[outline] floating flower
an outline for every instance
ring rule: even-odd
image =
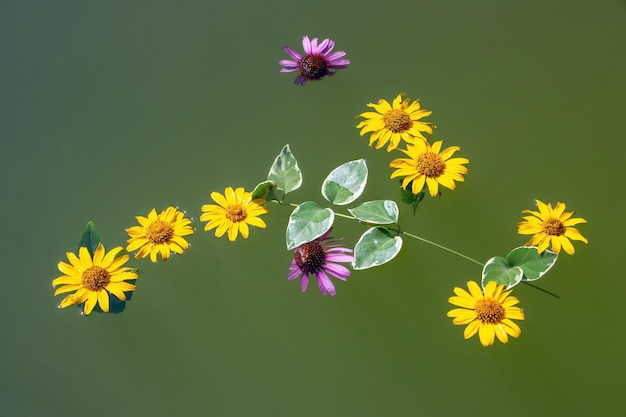
[[[278,63],[282,66],[280,72],[290,72],[297,71],[300,73],[294,82],[299,85],[303,85],[308,81],[321,79],[325,76],[331,76],[335,74],[329,70],[346,68],[350,63],[350,60],[341,58],[346,55],[346,51],[331,52],[335,44],[334,40],[324,39],[318,46],[318,38],[313,38],[311,41],[308,36],[304,36],[302,43],[305,55],[302,56],[292,49],[286,46],[282,49],[294,60],[282,60]]]
[[[241,186],[235,190],[231,187],[226,187],[224,196],[217,192],[211,192],[211,198],[219,205],[203,205],[201,209],[203,213],[200,217],[200,221],[207,221],[204,230],[206,231],[216,228],[215,237],[221,237],[227,230],[229,240],[234,241],[240,231],[243,238],[247,238],[249,234],[249,225],[265,228],[266,224],[259,216],[270,211],[265,207],[261,205],[265,203],[265,200],[259,199],[252,200],[251,193],[244,190]]]
[[[122,301],[126,300],[126,293],[135,290],[137,286],[124,281],[135,280],[139,277],[133,268],[121,267],[129,260],[129,256],[125,255],[117,257],[118,253],[124,249],[118,246],[105,254],[105,247],[100,243],[93,254],[93,258],[86,247],[80,247],[78,257],[73,253],[67,251],[67,257],[70,263],[59,262],[58,268],[64,275],[57,277],[52,281],[52,285],[57,288],[54,295],[70,292],[60,303],[61,308],[84,303],[83,310],[85,315],[90,314],[97,303],[102,312],[109,312],[109,295],[111,294]]]
[[[194,231],[190,219],[184,217],[184,213],[171,206],[157,215],[156,210],[152,208],[147,218],[142,216],[135,216],[140,225],[132,227],[126,230],[130,237],[126,250],[131,252],[139,248],[139,251],[135,254],[135,258],[144,258],[149,254],[152,262],[157,262],[157,256],[160,252],[162,260],[168,260],[172,252],[182,254],[189,246],[187,241],[181,236],[191,235]]]
[[[390,178],[403,177],[402,188],[407,189],[408,184],[412,184],[412,191],[416,196],[427,184],[430,194],[434,197],[438,195],[440,184],[451,190],[455,189],[455,181],[463,182],[465,177],[461,176],[469,171],[462,165],[470,162],[467,158],[449,158],[461,148],[456,146],[450,147],[441,152],[442,141],[435,142],[432,146],[426,141],[420,140],[411,145],[407,145],[407,150],[401,150],[410,158],[401,158],[393,160],[390,164],[391,168],[398,169],[392,173]]]
[[[301,287],[304,293],[307,288],[310,274],[316,275],[318,286],[323,296],[328,293],[333,296],[336,295],[335,288],[328,275],[330,275],[341,280],[345,281],[351,273],[347,268],[336,262],[352,262],[353,258],[351,249],[340,247],[334,244],[336,241],[329,235],[332,229],[320,237],[312,241],[298,246],[294,251],[294,258],[289,268],[290,270],[287,279],[292,280],[301,276]]]
[[[419,121],[424,117],[431,115],[431,111],[424,110],[420,109],[420,104],[417,99],[411,103],[409,98],[402,100],[402,94],[399,94],[393,101],[391,105],[384,99],[380,99],[377,104],[370,103],[366,105],[377,111],[361,113],[358,117],[364,117],[366,120],[361,121],[356,128],[362,128],[360,134],[362,136],[368,132],[373,132],[370,137],[369,146],[372,146],[377,140],[376,149],[380,149],[389,141],[388,152],[398,147],[401,139],[408,143],[415,143],[416,138],[426,140],[421,132],[426,132],[432,135],[432,129],[430,123]]]
[[[522,309],[515,306],[519,303],[518,299],[508,295],[513,291],[503,291],[505,285],[497,285],[495,281],[490,281],[486,286],[483,294],[478,284],[472,280],[468,282],[469,293],[461,288],[455,286],[454,291],[456,295],[449,298],[449,303],[461,307],[448,312],[447,316],[453,318],[453,324],[460,325],[468,324],[464,331],[464,338],[469,339],[478,332],[480,341],[483,346],[489,346],[493,344],[496,336],[503,343],[508,343],[508,335],[517,338],[521,333],[521,328],[511,320],[524,320],[524,314]]]
[[[518,233],[524,235],[534,235],[526,244],[526,246],[537,246],[537,251],[542,254],[551,244],[551,250],[558,254],[562,248],[567,253],[571,255],[576,253],[570,239],[588,243],[587,239],[583,237],[579,231],[572,226],[581,223],[586,223],[586,220],[582,218],[570,218],[575,212],[565,212],[566,205],[558,201],[554,209],[551,204],[547,204],[535,199],[539,212],[524,209],[523,213],[531,214],[531,216],[523,216],[525,221],[518,223]]]

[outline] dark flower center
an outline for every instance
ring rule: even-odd
[[[550,218],[543,222],[542,228],[545,233],[552,236],[558,236],[562,235],[565,231],[565,227],[561,221],[555,218]]]
[[[416,170],[422,174],[428,177],[433,178],[437,178],[443,174],[445,170],[445,164],[439,155],[431,152],[427,152],[420,155],[417,160],[416,166]]]
[[[168,223],[158,220],[151,223],[147,229],[146,236],[151,243],[156,244],[160,244],[164,243],[168,241],[172,238],[174,234],[174,230],[172,226]]]
[[[328,65],[326,60],[323,56],[319,55],[306,55],[300,60],[299,65],[300,73],[305,77],[310,80],[318,80],[322,78],[328,74]]]
[[[229,205],[224,216],[234,223],[237,223],[243,221],[247,218],[247,213],[243,207],[238,204],[233,205]]]
[[[297,266],[305,273],[309,273],[314,274],[321,270],[323,270],[325,265],[325,251],[323,246],[318,242],[314,241],[303,244],[295,250],[294,259]]]
[[[408,130],[412,127],[413,123],[410,118],[410,117],[405,111],[398,109],[393,109],[386,112],[383,116],[383,120],[385,127],[394,133],[400,133]]]
[[[487,324],[497,324],[501,322],[505,317],[505,311],[502,305],[497,301],[491,298],[484,298],[477,301],[474,308],[478,318],[482,323]]]
[[[82,277],[82,286],[91,291],[98,291],[102,289],[109,284],[110,280],[110,274],[106,269],[99,266],[92,266],[83,272]]]

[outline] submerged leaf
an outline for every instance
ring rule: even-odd
[[[96,230],[93,222],[89,221],[86,226],[81,239],[78,247],[86,247],[92,257],[99,243],[101,243],[101,238],[99,234]]]

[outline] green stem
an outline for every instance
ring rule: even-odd
[[[560,299],[560,296],[542,288],[530,283],[531,282],[525,281],[521,281],[522,283],[527,285],[538,290],[555,298]]]
[[[476,260],[458,252],[446,247],[418,236],[412,234],[407,232],[400,232],[403,234],[423,242],[434,246],[453,254],[478,265],[482,267],[484,266],[484,264]]]

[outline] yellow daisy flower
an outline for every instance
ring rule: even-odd
[[[127,241],[128,245],[126,249],[129,253],[139,248],[139,251],[135,254],[135,258],[144,258],[149,254],[152,262],[157,262],[157,256],[160,252],[162,260],[168,260],[172,252],[182,254],[189,246],[187,241],[181,236],[191,235],[194,231],[190,219],[184,217],[184,213],[171,206],[157,215],[155,208],[151,210],[147,218],[142,216],[135,216],[140,226],[134,226],[126,230],[130,237]]]
[[[393,160],[390,164],[391,168],[398,169],[392,173],[390,178],[403,177],[402,188],[407,189],[408,185],[412,183],[412,194],[418,194],[427,185],[432,197],[438,196],[439,183],[451,190],[455,189],[455,181],[464,182],[463,175],[469,171],[463,164],[469,163],[469,159],[461,158],[449,158],[461,148],[456,146],[450,147],[440,152],[443,141],[437,141],[431,146],[428,142],[419,140],[412,145],[407,145],[407,150],[401,150],[410,158],[401,158]]]
[[[537,246],[537,251],[542,254],[550,245],[552,251],[558,254],[562,248],[567,253],[571,255],[576,253],[570,239],[588,243],[587,239],[583,237],[579,231],[572,226],[581,223],[586,223],[586,220],[582,218],[570,218],[575,212],[565,212],[566,205],[558,201],[554,209],[551,204],[545,204],[539,200],[535,200],[539,211],[524,210],[523,213],[531,214],[531,216],[523,216],[525,221],[518,223],[518,233],[525,235],[534,235],[526,244],[526,246]]]
[[[231,187],[226,187],[224,196],[217,192],[211,192],[211,198],[219,205],[212,205],[208,204],[201,207],[203,213],[200,217],[200,221],[208,221],[204,229],[206,232],[216,227],[215,236],[220,238],[228,230],[228,237],[230,241],[234,241],[240,232],[243,238],[247,238],[249,234],[249,225],[265,228],[266,224],[259,216],[270,211],[265,207],[261,205],[265,203],[265,200],[259,199],[252,200],[251,193],[244,190],[241,186],[235,190]]]
[[[360,135],[362,136],[368,132],[373,132],[370,137],[369,146],[372,146],[374,142],[378,141],[375,149],[380,149],[389,141],[388,152],[398,147],[401,139],[408,143],[414,143],[416,138],[425,139],[421,132],[426,132],[432,135],[432,129],[429,122],[421,122],[420,119],[428,116],[433,112],[421,109],[418,99],[411,103],[409,98],[402,100],[402,94],[399,94],[393,101],[391,105],[385,99],[380,99],[377,104],[369,103],[366,105],[377,111],[361,113],[358,117],[364,117],[366,120],[360,122],[356,127],[361,129]]]
[[[456,295],[449,298],[449,303],[461,307],[448,311],[447,316],[453,318],[453,324],[458,325],[468,324],[464,331],[464,338],[469,339],[478,332],[480,341],[483,346],[493,345],[496,336],[503,343],[508,343],[508,335],[517,338],[521,333],[521,328],[511,320],[524,320],[523,310],[515,305],[519,303],[518,299],[509,295],[512,291],[503,291],[505,285],[497,285],[495,281],[491,281],[485,286],[484,294],[477,283],[469,280],[468,285],[469,293],[463,289],[458,287],[453,288]]]
[[[124,249],[118,246],[105,254],[105,247],[100,243],[93,254],[93,258],[86,247],[80,247],[78,257],[73,253],[67,251],[67,257],[70,263],[59,262],[58,268],[64,275],[57,277],[52,281],[52,285],[57,288],[54,295],[70,292],[60,303],[61,308],[84,303],[83,311],[85,315],[90,314],[97,303],[103,312],[109,312],[109,294],[113,295],[123,302],[127,299],[125,293],[136,289],[135,285],[124,281],[137,279],[138,275],[134,269],[122,266],[129,260],[129,256],[125,255],[117,257],[118,253]]]

